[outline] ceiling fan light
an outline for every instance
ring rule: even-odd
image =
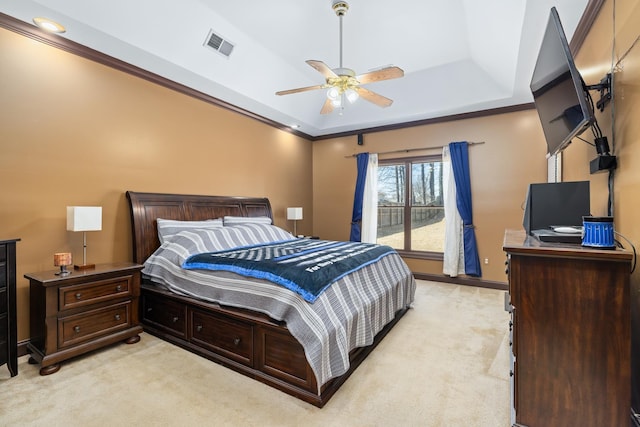
[[[336,99],[331,99],[332,106],[335,108],[338,108],[342,106],[342,102],[341,97],[337,97]]]
[[[336,87],[331,87],[327,92],[327,96],[331,101],[339,100],[340,96],[340,92],[338,88]]]
[[[358,92],[353,89],[347,89],[345,92],[346,97],[350,104],[353,104],[359,97],[359,96]]]

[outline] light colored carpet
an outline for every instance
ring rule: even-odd
[[[5,366],[0,367],[0,426],[104,426],[108,425],[159,426],[464,426],[509,426],[509,398],[508,315],[503,309],[503,291],[423,281],[418,281],[415,305],[321,410],[315,407],[144,333],[140,342],[132,345],[119,344],[63,363],[60,372],[49,376],[38,376],[38,367],[27,363],[28,356],[19,358],[19,375],[11,379]]]

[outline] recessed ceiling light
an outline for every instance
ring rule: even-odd
[[[55,33],[62,33],[66,32],[66,28],[60,24],[47,18],[37,17],[33,18],[33,22],[40,28],[48,32]]]
[[[296,129],[300,128],[300,125],[298,124],[295,124],[291,125],[291,127],[292,129]]]

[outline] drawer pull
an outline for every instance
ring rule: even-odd
[[[122,290],[122,286],[121,285],[117,285],[116,287],[116,291],[119,292]]]
[[[76,299],[79,300],[82,298],[82,294],[78,292],[78,293],[75,294]]]
[[[241,340],[241,339],[237,337],[238,338],[235,338],[233,342],[236,347],[240,344]]]
[[[116,321],[119,321],[121,318],[120,314],[116,314],[114,317]]]
[[[175,316],[177,317],[173,317],[172,320],[173,324],[174,323],[178,322],[179,318],[180,317]]]
[[[74,328],[73,328],[76,333],[79,333],[80,331],[80,326],[74,326]]]
[[[203,326],[201,325],[197,325],[196,327],[196,331],[199,332],[201,332],[203,328]]]

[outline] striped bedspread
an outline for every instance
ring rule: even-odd
[[[216,229],[183,231],[164,244],[145,262],[143,274],[159,286],[180,294],[187,295],[229,306],[246,308],[266,314],[276,320],[286,322],[288,330],[303,346],[308,361],[315,374],[319,388],[332,378],[342,375],[349,369],[349,353],[352,349],[372,344],[376,334],[395,317],[396,312],[410,306],[414,299],[415,281],[411,272],[397,253],[386,255],[376,262],[342,277],[322,293],[312,305],[298,294],[286,288],[263,279],[247,278],[227,271],[189,270],[181,268],[182,263],[191,255],[230,249],[235,247],[291,239],[291,235],[278,227],[262,224],[244,224]]]

